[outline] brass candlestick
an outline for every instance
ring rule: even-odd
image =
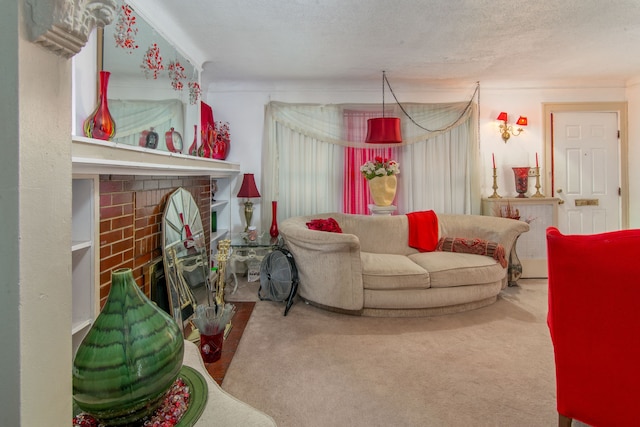
[[[535,169],[536,185],[535,184],[536,189],[536,193],[530,197],[534,198],[544,198],[545,196],[540,191],[541,186],[540,183],[540,172],[539,174],[540,169],[537,165],[534,169]]]
[[[217,306],[221,308],[225,308],[224,292],[225,294],[225,286],[226,268],[228,260],[230,256],[231,248],[231,241],[227,239],[219,241],[218,246],[218,252],[216,255],[216,259],[218,262],[218,273],[216,290],[215,301]],[[231,319],[225,327],[224,337],[226,338],[232,327]]]
[[[497,170],[494,166],[493,169],[493,185],[492,187],[494,191],[493,190],[493,194],[488,198],[502,198],[497,192],[498,187],[497,182]]]
[[[216,293],[215,297],[216,305],[223,307],[225,303],[224,298],[225,283],[226,271],[226,265],[230,255],[230,240],[221,240],[218,244],[218,252],[216,255],[216,259],[218,262],[218,273],[216,289]]]

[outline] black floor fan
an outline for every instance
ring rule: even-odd
[[[264,257],[261,263],[260,276],[260,287],[258,293],[260,300],[286,302],[284,316],[286,316],[293,303],[294,298],[297,292],[298,284],[298,272],[292,254],[286,249],[282,247],[278,247]]]

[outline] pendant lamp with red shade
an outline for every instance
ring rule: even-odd
[[[385,117],[385,103],[384,99],[385,89],[385,82],[388,84],[385,71],[383,71],[382,86],[382,109],[383,117],[379,118],[367,119],[367,135],[365,141],[367,143],[378,143],[382,144],[397,143],[401,143],[402,139],[400,125],[400,119],[396,117]]]

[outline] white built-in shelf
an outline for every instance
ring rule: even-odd
[[[72,266],[72,318],[71,327],[73,350],[74,354],[95,318],[98,310],[98,302],[97,298],[99,294],[97,270],[98,262],[94,244],[98,240],[97,233],[98,222],[97,211],[97,175],[74,175],[72,182],[72,240],[71,244]]]
[[[76,334],[89,326],[93,323],[92,319],[87,319],[78,322],[74,322],[72,325],[72,335]]]
[[[210,238],[212,242],[216,241],[221,240],[228,236],[229,232],[229,230],[225,229],[219,229],[215,232],[211,232]]]
[[[193,176],[204,175],[212,177],[228,177],[240,172],[240,165],[237,163],[157,150],[125,144],[77,136],[72,136],[72,162],[74,174],[112,174],[135,175],[186,176]]]
[[[93,245],[91,240],[86,240],[88,241],[73,241],[72,244],[72,252],[75,252],[84,249],[89,248]]]
[[[228,204],[228,200],[217,200],[211,204],[211,211],[216,210]]]
[[[217,227],[215,232],[211,232],[210,237],[210,258],[211,266],[217,265],[216,257],[217,251],[217,245],[219,241],[226,239],[230,239],[231,231],[231,205],[229,202],[231,199],[231,190],[234,184],[234,177],[230,176],[225,178],[211,178],[212,184],[212,188],[215,188],[215,200],[211,203],[210,208],[211,214],[215,213],[217,218],[216,223]]]

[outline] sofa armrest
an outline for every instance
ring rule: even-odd
[[[306,222],[319,216],[312,217],[295,217],[284,220],[279,226],[279,230],[288,248],[292,254],[298,270],[299,280],[298,294],[305,299],[323,305],[340,308],[346,310],[362,310],[364,299],[362,277],[362,266],[360,256],[360,244],[357,236],[351,234],[335,233],[312,230],[307,229]]]
[[[499,243],[503,246],[507,255],[508,256],[519,235],[529,230],[529,224],[523,221],[499,217],[475,215],[438,214],[438,218],[440,231],[440,237],[478,238]]]

